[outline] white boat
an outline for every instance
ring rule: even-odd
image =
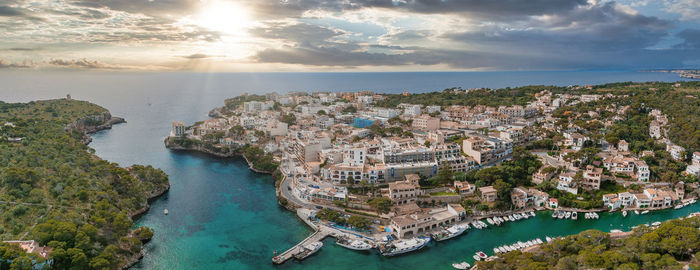
[[[480,225],[480,224],[477,223],[477,221],[472,221],[471,223],[474,228],[478,229],[482,229]]]
[[[499,222],[499,223],[503,223],[505,220],[501,217],[497,217],[497,218]]]
[[[584,215],[585,219],[590,219],[591,218],[590,213],[585,213]]]
[[[558,211],[555,210],[552,214],[552,218],[556,219],[558,216]]]
[[[509,215],[509,217],[511,221],[515,221],[517,219],[513,216],[515,215]]]
[[[542,242],[541,238],[537,238],[536,240],[537,244],[543,244],[543,240]]]
[[[415,237],[417,238],[406,239],[392,242],[387,245],[380,251],[383,256],[393,256],[403,254],[409,252],[415,251],[420,249],[430,242],[430,237]]]
[[[488,226],[485,222],[481,221],[478,221],[480,225],[484,228],[487,228]]]
[[[638,215],[639,215],[639,211],[638,210],[634,210],[634,213]]]
[[[167,215],[169,214],[167,213],[169,213],[167,209],[164,209],[164,214]]]
[[[492,225],[494,225],[494,223],[492,219],[491,218],[487,218],[487,222]]]
[[[613,233],[620,233],[623,231],[616,229],[614,229],[609,232]]]
[[[558,218],[560,219],[564,219],[565,215],[565,211],[560,211],[558,214]]]
[[[479,261],[482,259],[477,255],[473,255],[472,259],[473,257],[475,261]]]
[[[571,212],[569,212],[567,211],[565,215],[565,218],[568,219],[571,217]]]
[[[499,251],[503,253],[509,252],[508,251],[504,246],[500,246],[502,247],[499,247]]]
[[[622,212],[623,217],[626,217],[627,216],[627,212],[628,211],[624,210]]]
[[[454,263],[452,264],[453,268],[458,269],[464,270],[465,269],[469,269],[469,268],[471,265],[465,262],[460,262],[462,263]]]
[[[683,204],[679,204],[675,206],[674,209],[680,209],[684,207],[684,205]]]
[[[642,214],[648,214],[649,212],[649,210],[645,210],[640,213]]]
[[[319,251],[323,244],[322,242],[316,241],[318,242],[313,242],[304,246],[303,246],[299,249],[301,249],[298,253],[294,255],[295,259],[302,260],[310,256]]]
[[[481,259],[485,259],[489,257],[484,253],[485,252],[479,251],[477,253],[476,251],[476,255],[480,257]]]
[[[460,225],[455,225],[453,226],[448,228],[440,231],[431,235],[436,241],[442,241],[447,240],[453,238],[462,234],[467,230],[466,226]]]
[[[577,212],[572,212],[571,217],[573,220],[577,220],[578,216]]]
[[[494,255],[495,254],[501,253],[500,252],[497,248],[493,248]]]
[[[596,213],[591,213],[591,218],[594,219],[598,219],[599,217],[600,216]]]
[[[660,226],[661,224],[661,222],[657,222],[659,221],[653,223],[650,225],[655,226]]]
[[[546,243],[547,242],[551,242],[553,239],[551,237],[547,236],[545,238]]]
[[[530,212],[531,217],[536,217],[536,213],[533,211]]]
[[[361,240],[352,240],[344,238],[340,238],[336,243],[338,245],[349,249],[362,251],[360,250],[368,250],[373,248],[373,246],[372,245]]]

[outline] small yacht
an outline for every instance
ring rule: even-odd
[[[558,214],[558,218],[560,219],[564,219],[565,215],[565,211],[560,211]]]
[[[361,240],[351,240],[347,238],[339,238],[336,243],[337,245],[350,249],[359,251],[372,249],[372,245]]]
[[[585,213],[584,215],[585,219],[590,219],[590,213]]]
[[[396,241],[388,244],[389,245],[384,246],[380,253],[384,256],[393,256],[398,255],[409,252],[415,251],[420,249],[430,242],[430,237],[418,237],[416,238],[408,239]]]
[[[508,251],[504,246],[500,246],[502,247],[499,247],[499,251],[501,251],[503,253],[509,252]]]
[[[452,266],[453,268],[462,270],[466,269],[470,269],[469,268],[471,265],[466,262],[463,262],[459,263],[453,263]]]
[[[634,210],[634,213],[638,215],[639,215],[639,211],[638,210]]]
[[[565,215],[565,218],[568,219],[571,217],[571,212],[569,212],[567,211]]]
[[[627,212],[628,211],[624,210],[622,212],[623,217],[626,217],[627,216]]]
[[[494,223],[492,219],[491,218],[487,218],[487,222],[492,225],[494,225]]]
[[[485,259],[489,257],[484,253],[485,252],[479,251],[475,253],[477,254],[475,255],[478,255],[481,259]]]
[[[661,224],[661,222],[657,222],[659,221],[653,223],[650,225],[655,226],[660,226]]]
[[[533,211],[530,212],[531,217],[536,217],[536,213]]]
[[[432,234],[433,239],[437,241],[442,241],[450,239],[458,236],[462,234],[466,231],[467,227],[462,225],[455,225],[448,228],[442,230],[438,232]]]
[[[552,214],[552,218],[556,219],[558,215],[558,211],[556,209]]]
[[[477,255],[473,255],[472,259],[473,257],[475,261],[479,261],[482,259]]]
[[[515,215],[509,215],[509,217],[511,221],[515,221],[517,219],[513,216]]]
[[[541,238],[537,238],[536,241],[538,244],[543,244],[543,240],[542,242]]]
[[[302,247],[300,252],[294,255],[295,259],[302,260],[310,256],[319,251],[323,244],[322,242],[316,241],[318,242],[313,242]]]
[[[551,242],[553,239],[551,237],[547,236],[545,238],[546,243],[547,242]]]
[[[651,211],[647,210],[645,210],[640,213],[642,214],[647,214]]]
[[[501,252],[497,249],[499,248],[493,248],[494,255],[495,254],[497,254]]]
[[[611,233],[619,233],[623,232],[623,231],[616,229],[614,229],[609,232]]]
[[[573,220],[577,220],[578,215],[577,212],[572,212],[571,217]]]
[[[169,213],[167,209],[164,209],[164,215],[168,215],[168,213]]]
[[[675,206],[674,209],[680,209],[685,206],[683,204],[679,204]]]

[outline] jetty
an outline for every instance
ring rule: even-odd
[[[305,245],[322,240],[328,236],[330,232],[323,230],[317,230],[312,234],[308,237],[296,245],[287,250],[280,254],[273,257],[272,262],[276,264],[281,264],[292,258],[297,254],[303,251]]]

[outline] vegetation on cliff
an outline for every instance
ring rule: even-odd
[[[130,232],[133,226],[131,215],[145,208],[150,197],[168,189],[168,176],[162,171],[149,166],[135,165],[126,169],[95,156],[94,151],[81,141],[85,133],[81,130],[64,130],[67,125],[82,119],[107,112],[104,108],[83,101],[52,100],[26,103],[0,103],[0,134],[5,137],[23,137],[21,142],[0,141],[0,200],[7,203],[0,204],[0,236],[1,240],[32,239],[53,248],[51,255],[52,267],[60,269],[119,269],[140,252],[145,233],[141,229],[137,235]],[[40,263],[29,254],[19,253],[4,253],[4,259],[19,263]]]
[[[659,228],[654,229],[644,226],[634,229],[629,237],[618,239],[611,238],[609,234],[595,230],[589,230],[541,245],[537,250],[530,252],[513,251],[499,256],[500,258],[490,261],[477,263],[479,269],[621,269],[682,269],[684,262],[690,265],[692,270],[700,267],[700,230],[697,229],[700,224],[700,217],[664,222]]]

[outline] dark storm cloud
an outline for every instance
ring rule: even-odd
[[[26,10],[18,8],[8,6],[0,5],[0,17],[7,17],[22,18],[32,20],[43,20],[42,18],[34,16],[28,13]]]
[[[691,49],[700,50],[700,30],[696,29],[685,29],[676,35],[684,40],[684,42],[675,46],[675,48],[684,49]]]

